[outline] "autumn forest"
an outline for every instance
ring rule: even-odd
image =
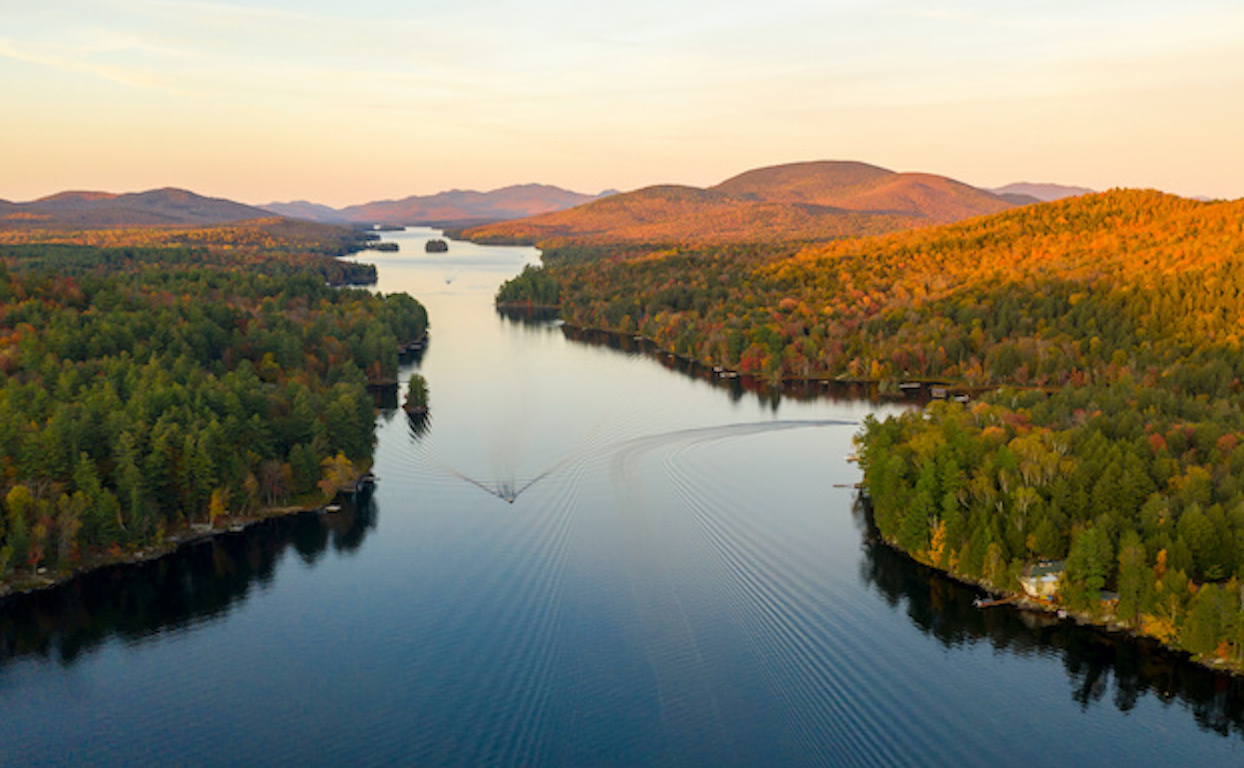
[[[940,402],[897,419],[869,422],[860,438],[860,457],[879,535],[919,561],[1003,592],[1018,592],[1022,567],[1044,559],[1066,562],[1060,600],[1070,610],[1153,636],[1213,663],[1244,665],[1244,356],[1244,202],[1199,202],[1150,191],[1114,190],[892,235],[807,243],[781,241],[725,244],[564,242],[545,253],[546,269],[524,275],[501,290],[504,302],[546,304],[555,297],[568,324],[643,336],[679,356],[775,382],[796,379],[871,381],[896,395],[902,382],[937,382],[974,396],[967,402]]]
[[[399,345],[421,337],[428,323],[423,307],[407,295],[382,296],[337,285],[374,281],[374,269],[332,258],[350,245],[348,232],[275,222],[220,227],[23,235],[0,247],[0,468],[4,513],[0,518],[0,577],[73,572],[84,564],[163,544],[170,533],[291,503],[332,497],[342,473],[359,472],[371,461],[374,412],[368,385],[396,381]]]

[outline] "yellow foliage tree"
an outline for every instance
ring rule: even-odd
[[[946,525],[945,521],[940,521],[933,532],[929,549],[929,558],[932,565],[941,567],[944,566],[942,559],[946,549]]]
[[[323,474],[318,486],[326,499],[331,499],[339,492],[348,491],[354,488],[361,473],[347,457],[341,451],[334,456],[323,460],[322,465],[324,469]]]
[[[228,516],[229,512],[227,507],[228,501],[228,493],[227,489],[217,488],[212,492],[209,504],[209,524],[214,526],[217,518]]]

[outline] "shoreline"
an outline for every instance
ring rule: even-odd
[[[527,302],[494,302],[495,309],[506,311],[517,311],[560,312],[560,305],[554,304],[542,304]]]
[[[884,539],[870,522],[871,536],[909,561],[962,585],[981,590],[996,598],[1006,600],[1008,605],[1016,610],[1056,617],[1061,621],[1069,620],[1080,626],[1105,635],[1126,637],[1135,641],[1151,643],[1164,652],[1196,664],[1210,671],[1224,674],[1237,679],[1244,679],[1244,668],[1217,657],[1201,657],[1171,645],[1160,638],[1118,622],[1112,614],[1099,617],[1088,612],[1071,610],[1060,604],[1033,598],[1021,591],[1013,592],[921,561],[895,543]],[[748,376],[758,381],[764,378],[704,363],[696,359],[683,356],[666,349],[642,334],[628,334],[618,331],[566,323],[565,327],[582,332],[606,334],[618,338],[631,338],[649,346],[651,354],[669,356],[718,373],[727,372],[736,377]],[[884,382],[878,380],[821,378],[782,378],[777,384],[820,383],[878,387],[878,394],[884,399],[899,401],[906,399],[901,389],[895,394],[879,390]],[[920,384],[922,392],[934,386],[944,386],[950,394],[990,392],[1006,385],[977,387],[959,383],[916,381],[911,382]],[[1026,389],[1044,390],[1043,386]]]
[[[1244,669],[1236,666],[1223,659],[1204,658],[1170,645],[1158,637],[1146,634],[1118,622],[1111,617],[1099,617],[1087,612],[1072,610],[1054,602],[1049,602],[1033,598],[1023,592],[1012,592],[999,588],[993,584],[971,578],[921,561],[899,546],[881,536],[872,524],[870,516],[868,535],[905,559],[935,574],[964,586],[981,590],[995,598],[1007,600],[1005,605],[979,607],[981,611],[1008,608],[1020,611],[1056,617],[1060,621],[1073,621],[1077,626],[1091,630],[1104,636],[1125,637],[1133,641],[1151,644],[1165,653],[1202,667],[1209,671],[1226,675],[1232,678],[1244,680]]]
[[[662,346],[656,341],[642,334],[564,322],[564,327],[576,332],[602,334],[616,338],[634,340],[650,347],[646,352],[653,356],[666,356],[712,372],[722,379],[735,378],[744,378],[771,386],[810,384],[853,386],[876,388],[880,399],[898,401],[906,399],[899,380],[891,379],[842,378],[829,376],[781,377],[774,381],[761,374],[744,372],[677,353]],[[996,384],[983,386],[949,383],[944,379],[910,379],[903,381],[920,384],[922,391],[939,386],[946,387],[949,395],[969,394],[973,395],[1015,385]],[[498,304],[498,308],[521,309],[526,305]],[[538,309],[560,310],[560,306],[532,305]]]
[[[721,378],[745,378],[775,386],[786,384],[809,384],[813,383],[876,387],[880,396],[886,399],[903,399],[903,390],[898,379],[881,379],[845,378],[827,376],[781,377],[774,381],[759,373],[748,373],[677,353],[660,345],[657,341],[639,333],[630,333],[613,329],[572,323],[560,318],[563,322],[563,327],[579,333],[593,333],[609,335],[615,338],[638,341],[650,347],[647,352],[655,356],[667,356],[714,372]],[[997,389],[1004,386],[1018,386],[1001,384],[985,385],[972,385],[948,382],[945,378],[921,380],[915,378],[902,381],[919,384],[923,390],[935,387],[945,387],[949,396],[964,394],[976,394]],[[496,310],[506,312],[557,312],[560,316],[561,304],[548,305],[523,302],[493,302]]]
[[[215,526],[209,527],[205,524],[191,524],[165,536],[163,541],[140,549],[113,554],[105,552],[85,558],[83,563],[71,570],[30,574],[0,582],[0,604],[11,598],[59,588],[82,576],[110,567],[142,564],[156,561],[174,554],[188,546],[212,540],[226,534],[243,533],[252,526],[271,520],[315,511],[324,505],[314,506],[263,507],[256,515],[221,518]]]
[[[1244,679],[1244,668],[1222,658],[1198,656],[1170,644],[1162,639],[1121,623],[1111,614],[1099,617],[1088,612],[1072,610],[1060,604],[1033,598],[1023,592],[1013,592],[921,561],[895,543],[888,541],[874,529],[871,535],[884,545],[912,562],[956,583],[981,590],[996,598],[1006,600],[1008,605],[1017,610],[1056,617],[1106,635],[1127,637],[1132,640],[1151,643],[1165,652],[1196,664],[1210,671],[1224,674],[1237,679]],[[724,371],[735,377],[747,376],[757,381],[763,381],[763,377],[731,371],[721,366],[713,366],[665,349],[646,336],[566,323],[566,327],[580,332],[599,333],[621,338],[633,338],[651,347],[650,354],[668,356],[719,373]],[[777,385],[815,383],[877,387],[880,399],[902,402],[907,398],[901,389],[897,392],[887,392],[880,389],[888,380],[817,378],[782,378]],[[1018,389],[1047,390],[1037,386],[1024,387],[1002,384],[982,387],[936,381],[913,381],[921,386],[921,393],[935,386],[944,386],[950,394],[969,393],[973,395],[1007,386]]]

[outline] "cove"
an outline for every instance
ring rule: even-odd
[[[300,515],[199,545],[158,562],[94,573],[55,590],[0,602],[0,764],[343,765],[1098,765],[1240,764],[1244,759],[1244,696],[1238,683],[1143,644],[1005,609],[973,609],[974,593],[877,545],[850,486],[861,478],[847,458],[859,420],[900,407],[844,397],[757,395],[618,343],[567,330],[553,318],[518,320],[496,313],[491,300],[498,284],[538,257],[532,249],[485,247],[450,240],[446,253],[426,252],[429,229],[384,234],[400,250],[372,255],[383,291],[409,291],[429,308],[432,338],[415,368],[428,379],[430,415],[415,425],[396,407],[377,417],[376,490],[366,505],[334,515]]]

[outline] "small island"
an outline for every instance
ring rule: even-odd
[[[426,417],[428,410],[428,387],[426,379],[420,373],[411,373],[406,399],[403,408],[412,419]]]
[[[440,253],[447,252],[449,249],[448,243],[443,239],[435,238],[427,241],[425,245],[425,251],[429,253]]]

